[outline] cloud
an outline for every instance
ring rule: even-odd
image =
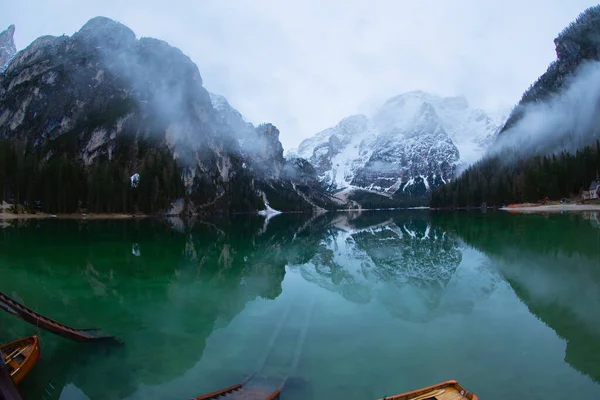
[[[37,1],[21,0],[3,5],[0,17],[0,27],[15,23],[17,46],[21,49],[38,36],[45,34],[72,34],[93,16],[104,15],[122,22],[134,30],[138,36],[150,36],[165,40],[178,47],[198,64],[205,85],[210,91],[224,95],[252,123],[268,121],[278,125],[285,149],[296,146],[302,139],[336,123],[347,115],[369,111],[389,97],[411,90],[419,89],[442,95],[464,94],[473,105],[489,109],[511,106],[554,58],[553,37],[582,11],[595,3],[582,0],[557,0],[550,4],[545,0],[490,2],[475,0],[369,1],[343,0],[307,0],[299,2],[268,0],[227,0],[185,1],[131,0],[126,2],[111,0],[80,2],[72,0]]]

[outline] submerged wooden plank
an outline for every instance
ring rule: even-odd
[[[274,378],[252,376],[249,380],[241,384],[234,385],[224,389],[220,390],[195,398],[195,400],[208,400],[212,399],[235,400],[275,400],[279,398],[282,386],[284,382],[282,379]]]
[[[221,390],[216,391],[202,396],[196,397],[195,400],[205,400],[210,399],[232,392],[241,388],[243,384],[236,384]]]
[[[4,294],[0,291],[0,308],[13,315],[32,325],[58,335],[64,338],[80,342],[101,341],[112,341],[120,343],[118,339],[113,336],[104,333],[96,329],[77,329],[67,326],[49,318],[30,309],[24,305]]]

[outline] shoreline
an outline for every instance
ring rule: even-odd
[[[0,220],[30,220],[45,219],[70,219],[93,220],[110,220],[133,219],[138,219],[150,217],[149,215],[143,214],[134,214],[112,213],[84,213],[62,214],[49,214],[45,213],[27,214],[17,214],[0,212]]]
[[[557,212],[572,211],[576,212],[591,211],[600,211],[600,204],[559,204],[557,205],[544,205],[534,206],[512,207],[503,207],[499,210],[515,213],[525,213],[548,212]]]
[[[140,214],[108,213],[83,213],[61,214],[35,213],[37,214],[17,214],[0,212],[0,221],[24,220],[60,219],[81,220],[114,220],[141,219],[159,216],[158,215]],[[600,204],[556,204],[554,205],[536,205],[516,207],[505,207],[497,208],[497,210],[513,213],[561,212],[571,212],[600,211]],[[411,208],[381,209],[348,209],[328,210],[326,211],[345,212],[384,211],[421,211],[425,210],[434,211],[443,211],[443,209],[439,209],[424,207],[415,207]],[[298,212],[281,212],[281,214],[294,213]],[[455,209],[446,211],[457,211]],[[476,210],[479,208],[474,208],[471,210]]]

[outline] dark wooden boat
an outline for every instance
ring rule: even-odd
[[[455,380],[450,380],[438,384],[408,392],[392,396],[385,397],[380,400],[464,400],[462,399],[471,400],[478,400],[478,396],[473,393],[470,393]]]
[[[26,338],[17,340],[2,346],[0,346],[0,350],[5,360],[6,366],[11,377],[15,384],[19,384],[33,368],[39,359],[40,355],[40,346],[38,336],[32,336]]]

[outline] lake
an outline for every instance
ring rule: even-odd
[[[425,211],[374,212],[278,215],[268,221],[258,216],[241,215],[192,221],[171,220],[85,221],[61,220],[26,221],[0,229],[0,291],[54,319],[79,328],[99,328],[124,340],[122,346],[77,344],[42,331],[42,358],[20,387],[25,399],[187,399],[236,384],[254,372],[273,378],[289,377],[281,399],[376,399],[454,378],[485,400],[515,398],[542,399],[600,399],[600,216],[596,213],[569,215],[515,215],[497,212],[438,213]],[[0,343],[34,334],[37,329],[3,312],[0,316]]]

